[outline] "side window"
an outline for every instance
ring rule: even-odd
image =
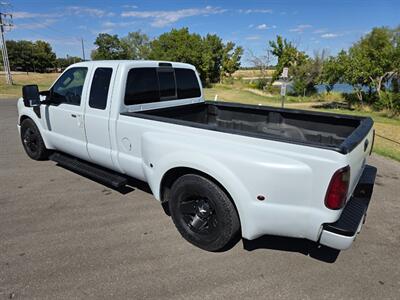
[[[79,106],[81,102],[81,98],[83,87],[87,72],[87,68],[83,67],[76,67],[68,70],[62,75],[54,85],[51,91],[53,97],[57,102],[62,103],[70,104]]]
[[[107,105],[107,100],[110,83],[111,78],[112,74],[112,68],[97,68],[94,74],[90,92],[89,101],[89,106],[93,108],[100,109],[104,110]]]
[[[124,101],[125,105],[131,105],[145,103],[156,102],[160,100],[159,88],[156,68],[132,68],[128,73],[125,95],[125,99]]]
[[[177,85],[177,89],[178,99],[193,98],[202,96],[201,95],[201,91],[200,89],[198,80],[194,71],[190,69],[179,68],[175,68],[175,73]]]

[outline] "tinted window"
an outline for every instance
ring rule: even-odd
[[[176,68],[175,69],[175,73],[177,84],[177,89],[178,99],[193,98],[202,96],[201,95],[201,93],[197,77],[194,71],[190,69]]]
[[[160,98],[163,100],[172,99],[176,99],[176,87],[174,71],[173,69],[166,70],[164,69],[160,69],[158,70],[158,74],[160,93]]]
[[[125,96],[125,104],[130,105],[155,102],[168,100],[179,99],[192,98],[201,96],[201,92],[197,77],[194,71],[190,69],[176,68],[134,68],[129,71],[127,81]]]
[[[131,105],[145,103],[156,102],[160,100],[158,81],[156,69],[154,68],[134,68],[129,71],[127,81],[125,96],[125,105]]]
[[[51,91],[53,99],[60,103],[64,103],[74,105],[80,105],[81,101],[81,97],[84,83],[87,72],[87,68],[79,67],[75,68],[72,68],[66,71],[57,81],[54,85]]]
[[[107,100],[109,88],[112,72],[112,68],[97,68],[94,74],[90,92],[89,102],[89,106],[93,108],[101,109],[105,109],[107,104]]]

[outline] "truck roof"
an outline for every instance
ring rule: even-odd
[[[158,67],[160,63],[167,63],[172,64],[172,67],[186,68],[195,70],[195,67],[193,65],[185,63],[168,61],[146,60],[96,60],[94,61],[89,61],[79,62],[72,65],[70,66],[103,66],[105,65],[114,67],[115,66],[122,66],[120,65],[132,67],[138,66],[136,67]]]

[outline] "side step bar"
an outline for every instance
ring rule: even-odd
[[[128,181],[127,178],[120,175],[115,172],[108,170],[87,162],[78,159],[65,154],[55,152],[49,158],[49,159],[70,170],[91,178],[105,184],[115,188],[120,188],[126,185]]]

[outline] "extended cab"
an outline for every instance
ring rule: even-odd
[[[366,160],[372,149],[374,136],[373,122],[370,118],[211,101],[205,101],[198,74],[193,66],[184,63],[149,61],[93,61],[74,64],[64,71],[48,91],[38,92],[37,85],[23,86],[23,97],[18,102],[18,126],[25,151],[33,159],[40,160],[49,158],[72,170],[117,188],[126,185],[129,176],[147,182],[156,199],[168,207],[173,221],[183,237],[196,246],[211,251],[223,250],[238,234],[249,240],[268,234],[308,239],[336,249],[346,249],[351,245],[364,222],[376,175],[376,168],[366,164]]]

